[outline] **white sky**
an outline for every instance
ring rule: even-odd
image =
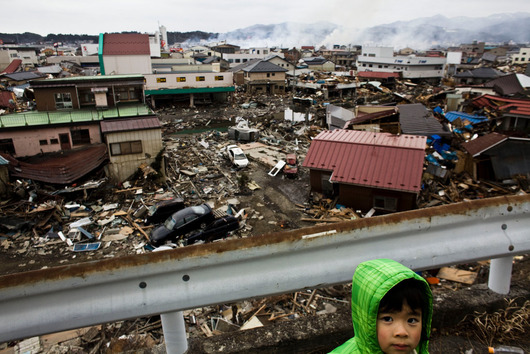
[[[500,13],[530,12],[530,0],[341,0],[244,0],[197,0],[193,1],[171,0],[148,1],[142,0],[93,0],[89,1],[57,0],[27,0],[22,2],[10,1],[2,5],[2,20],[0,24],[0,33],[17,33],[30,32],[44,35],[52,33],[96,35],[107,32],[137,31],[144,33],[155,33],[160,25],[164,25],[169,32],[205,31],[222,33],[256,24],[275,24],[285,22],[313,23],[324,21],[355,28],[361,28],[403,20],[408,20],[440,14],[449,17],[467,16],[472,17],[480,17]]]

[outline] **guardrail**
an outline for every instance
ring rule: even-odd
[[[487,259],[507,257],[528,253],[530,249],[530,195],[501,197],[460,203],[278,233],[181,248],[173,250],[39,270],[0,277],[0,342],[103,323],[155,314],[178,313],[183,310],[221,303],[228,303],[250,298],[290,292],[305,288],[314,288],[349,282],[356,266],[363,261],[375,258],[392,258],[417,271]]]

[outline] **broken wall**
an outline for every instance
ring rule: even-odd
[[[397,199],[396,210],[397,212],[402,211],[411,210],[416,208],[416,194],[404,192],[358,186],[346,184],[339,184],[339,194],[338,203],[354,209],[355,210],[360,210],[363,212],[367,212],[374,207],[375,202],[374,201],[375,197],[393,198]]]
[[[108,147],[110,162],[108,166],[108,174],[110,179],[120,182],[125,180],[137,171],[141,164],[145,164],[149,165],[155,161],[156,157],[163,147],[162,142],[161,129],[149,129],[151,130],[133,131],[127,132],[109,133],[105,136]],[[133,154],[131,153],[116,154],[116,150],[114,153],[111,144],[126,144],[137,141],[141,141],[142,145],[142,152]]]

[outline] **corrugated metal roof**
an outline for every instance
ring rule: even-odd
[[[1,72],[4,73],[8,73],[6,74],[14,73],[18,68],[21,65],[22,61],[21,59],[13,59],[9,65]]]
[[[47,154],[41,157],[35,157],[39,161],[32,163],[22,162],[6,154],[1,155],[9,162],[9,169],[12,176],[30,179],[55,184],[69,184],[84,176],[102,164],[107,160],[107,149],[105,144],[97,144],[88,146],[74,150],[62,151],[59,153]]]
[[[150,55],[149,36],[148,34],[127,33],[116,33],[112,34],[105,34],[103,42],[103,55]]]
[[[5,157],[0,156],[0,165],[8,165],[9,163],[9,161],[4,158]]]
[[[361,131],[339,130],[325,131],[315,137],[303,162],[303,166],[312,169],[333,171],[331,181],[337,183],[355,184],[369,187],[404,191],[416,193],[420,191],[426,142],[426,137],[409,135],[396,135],[385,133],[376,133]]]
[[[491,148],[508,139],[508,136],[499,133],[493,132],[462,144],[462,147],[470,154],[474,157],[478,156],[483,152]]]
[[[144,116],[152,115],[153,113],[146,105],[140,104],[131,104],[117,107],[112,107],[105,110],[88,109],[84,109],[64,111],[56,111],[44,112],[34,111],[9,114],[0,116],[0,128],[13,128],[31,126],[47,125],[84,122],[99,121],[105,118],[118,118]]]
[[[127,119],[117,119],[105,120],[100,122],[101,127],[101,131],[103,134],[107,133],[129,131],[151,129],[161,128],[160,120],[156,117],[148,117],[146,118],[141,118],[135,119],[131,118]]]
[[[469,114],[462,112],[455,111],[451,111],[444,114],[445,118],[451,122],[459,118],[463,121],[466,120],[473,124],[476,124],[481,123],[488,120],[488,117]]]
[[[419,103],[415,104],[407,104],[397,105],[400,115],[399,121],[401,126],[401,131],[405,134],[409,134],[427,136],[437,135],[442,136],[451,136],[451,132],[443,128],[442,124],[429,112],[425,106]]]

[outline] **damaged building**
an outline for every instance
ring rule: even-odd
[[[337,203],[365,212],[374,209],[380,212],[393,212],[414,209],[416,205],[416,199],[421,187],[425,151],[426,137],[407,135],[396,135],[385,133],[376,133],[360,131],[338,130],[324,131],[314,138],[305,158],[302,166],[309,169],[311,190],[317,192],[337,198]]]

